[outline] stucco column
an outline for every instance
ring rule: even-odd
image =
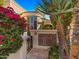
[[[61,23],[57,23],[57,24],[56,28],[58,32],[59,44],[59,49],[60,53],[59,51],[60,55],[60,59],[68,59],[69,58],[68,54],[69,56],[68,52],[68,48],[64,37],[64,30]]]

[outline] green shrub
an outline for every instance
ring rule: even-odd
[[[51,47],[49,51],[49,59],[59,59],[59,46],[57,45],[55,45]]]

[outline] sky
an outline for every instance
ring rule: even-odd
[[[37,6],[37,3],[41,0],[16,0],[17,3],[21,6],[28,11],[34,11],[36,6]]]
[[[35,9],[35,8],[40,1],[41,3],[41,0],[16,0],[16,2],[26,10],[29,11],[34,11]],[[45,15],[45,18],[49,19],[49,15]]]

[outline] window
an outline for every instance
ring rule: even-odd
[[[31,16],[30,19],[30,29],[37,29],[37,16]]]

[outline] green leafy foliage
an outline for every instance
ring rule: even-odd
[[[65,25],[66,27],[67,28],[68,25],[69,27],[71,19],[73,11],[73,9],[75,5],[75,0],[63,0],[65,1],[61,0],[41,0],[41,3],[38,3],[38,6],[36,7],[36,11],[41,12],[45,14],[51,15],[50,16],[50,18],[53,28],[56,28],[56,25],[59,21],[61,24],[62,20],[64,22],[62,23],[64,28]],[[66,26],[66,25],[67,25],[67,26]]]
[[[22,35],[26,27],[25,24],[26,26],[25,20],[26,19],[22,18],[12,10],[9,6],[8,8],[6,8],[0,7],[0,56],[4,56],[4,57],[0,57],[0,59],[5,59],[5,55],[6,56],[7,56],[11,53],[15,53],[22,45],[22,41],[23,41],[21,37],[21,33]],[[7,9],[9,8],[11,9]]]
[[[49,29],[47,30],[53,29],[52,25],[47,24],[45,25],[40,25],[43,27],[40,29]]]
[[[49,51],[49,55],[50,57],[48,58],[53,59],[59,59],[59,46],[57,45],[55,45],[51,47]]]

